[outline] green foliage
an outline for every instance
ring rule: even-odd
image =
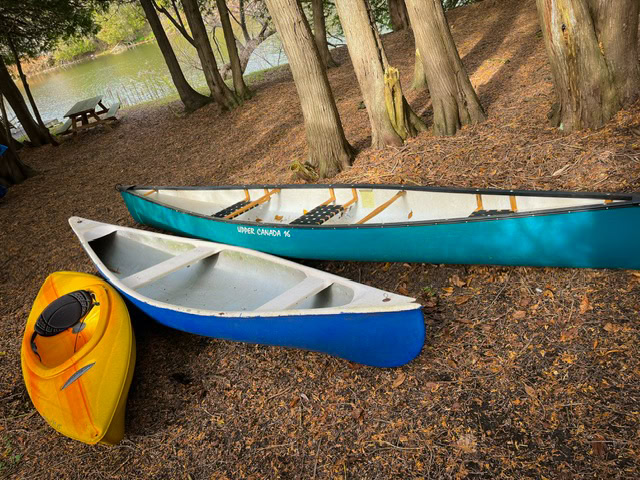
[[[107,12],[96,14],[95,20],[100,29],[97,35],[97,38],[109,45],[115,45],[122,42],[127,43],[133,42],[146,34],[148,29],[148,25],[145,19],[144,13],[138,4],[124,4],[122,5],[112,5]]]
[[[72,38],[64,42],[60,42],[53,54],[55,61],[58,63],[71,61],[81,56],[96,51],[96,44],[91,38],[85,37],[79,37],[77,38]]]
[[[96,33],[96,26],[93,19],[94,12],[103,10],[109,5],[109,0],[1,0],[0,8],[0,54],[10,58],[9,53],[11,42],[20,56],[36,56],[51,49],[62,39],[76,38]]]

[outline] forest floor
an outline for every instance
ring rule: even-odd
[[[116,447],[88,446],[59,435],[35,412],[26,392],[20,370],[20,342],[33,299],[47,274],[59,270],[96,272],[66,222],[73,215],[136,227],[113,185],[122,184],[195,185],[292,182],[290,162],[305,159],[305,135],[296,89],[286,68],[269,73],[255,88],[255,97],[234,112],[222,113],[214,105],[185,116],[177,103],[124,110],[120,124],[111,131],[96,129],[65,140],[62,146],[25,150],[22,159],[42,173],[11,189],[0,203],[0,277],[2,332],[0,336],[0,477],[37,478],[327,479],[488,478],[640,478],[640,344],[638,336],[640,272],[610,270],[338,262],[306,262],[316,267],[377,287],[414,296],[424,305],[427,336],[423,352],[406,366],[390,370],[366,367],[318,353],[216,340],[170,330],[134,313],[138,357],[127,406],[125,439]],[[333,52],[342,65],[328,72],[348,140],[360,150],[352,167],[329,181],[596,191],[640,191],[640,102],[624,110],[600,130],[566,134],[548,125],[546,115],[553,101],[551,76],[532,0],[486,1],[450,12],[448,16],[459,52],[490,119],[446,139],[425,132],[399,149],[369,150],[369,123],[345,48]],[[428,92],[410,91],[414,46],[409,32],[384,36],[391,63],[400,69],[409,104],[429,123],[431,110]]]

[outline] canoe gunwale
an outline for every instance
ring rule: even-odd
[[[336,275],[323,272],[329,278],[336,278],[335,283],[348,286],[352,284],[365,289],[377,290],[396,297],[406,299],[406,302],[389,305],[373,305],[353,304],[355,299],[344,305],[339,306],[308,309],[300,309],[294,308],[287,310],[268,311],[252,310],[220,310],[193,308],[175,305],[148,297],[127,285],[112,273],[89,243],[97,238],[86,239],[86,232],[77,230],[74,223],[93,222],[80,217],[70,217],[69,222],[84,249],[91,259],[103,278],[120,292],[129,296],[142,303],[158,308],[187,314],[203,318],[214,317],[230,319],[277,317],[284,317],[305,315],[311,316],[351,314],[390,313],[422,309],[422,305],[418,303],[415,298],[381,290]],[[192,238],[180,238],[188,243],[203,243],[218,246],[231,251],[249,252],[258,258],[275,257],[281,263],[294,265],[307,274],[314,269],[259,251],[254,251],[241,247]],[[169,238],[175,238],[174,236],[102,223],[94,221],[101,225],[95,228],[111,227],[101,230],[105,236],[117,231],[133,231],[154,236]]]
[[[406,186],[402,185],[348,184],[329,184],[325,185],[311,184],[288,184],[284,185],[212,186],[207,187],[189,186],[185,187],[175,186],[160,186],[116,185],[116,190],[122,194],[127,193],[138,198],[174,211],[217,222],[241,225],[294,229],[335,229],[388,228],[430,226],[450,224],[458,224],[553,215],[636,207],[640,207],[640,193],[612,193],[552,191],[484,189]],[[263,222],[220,218],[202,214],[152,199],[136,192],[136,190],[239,190],[249,188],[255,189],[270,188],[282,188],[318,189],[341,188],[376,189],[466,194],[499,195],[562,198],[584,198],[598,200],[622,200],[616,203],[547,209],[532,212],[514,212],[472,217],[459,217],[444,219],[379,223],[315,225]]]

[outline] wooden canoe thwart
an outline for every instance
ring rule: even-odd
[[[386,367],[403,365],[418,355],[424,343],[425,327],[421,306],[412,298],[387,292],[253,250],[200,240],[177,237],[101,223],[72,216],[69,221],[84,248],[100,272],[120,293],[152,318],[165,325],[191,333],[245,342],[292,347],[323,352],[367,365]]]
[[[606,268],[640,268],[640,243],[636,240],[640,232],[640,195],[633,193],[600,193],[418,187],[391,185],[262,185],[254,186],[193,187],[117,186],[133,218],[140,223],[191,236],[254,249],[287,257],[334,260],[389,261]]]

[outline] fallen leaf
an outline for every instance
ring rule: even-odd
[[[552,173],[552,177],[558,176],[565,172],[569,167],[572,164],[568,164],[564,166]]]
[[[275,215],[275,217],[274,217],[276,221],[281,221],[283,218],[283,216],[279,215]]]
[[[560,339],[563,343],[564,342],[575,339],[578,335],[578,327],[574,327],[570,329],[561,333]]]
[[[619,325],[617,325],[609,322],[604,325],[604,330],[611,333],[615,333],[623,329],[624,328]]]
[[[525,385],[524,388],[527,395],[533,399],[537,399],[537,395],[535,389],[532,387],[528,385]]]
[[[548,297],[552,299],[554,298],[554,294],[550,289],[546,289],[543,293],[543,296]]]
[[[453,292],[453,287],[443,287],[442,289],[445,293],[447,296],[452,294]]]
[[[460,437],[456,443],[456,447],[463,451],[467,453],[474,453],[476,450],[476,443],[475,436],[471,433],[467,433],[469,434],[464,434]]]
[[[591,309],[587,295],[584,295],[580,304],[579,310],[581,315],[585,313],[589,310]]]
[[[453,275],[449,280],[451,284],[457,287],[461,288],[465,286],[466,284],[466,282],[462,281],[457,274],[455,275]]]
[[[300,397],[306,402],[309,402],[309,399],[306,394],[302,393],[300,393]]]
[[[409,293],[407,289],[403,286],[399,286],[396,290],[398,290],[396,291],[402,295],[409,296]]]
[[[289,407],[291,408],[295,407],[298,403],[301,397],[297,396],[290,401]]]
[[[512,316],[515,319],[521,319],[525,317],[526,315],[526,311],[520,310],[516,311],[515,311]]]
[[[436,382],[426,382],[425,386],[431,390],[433,392],[434,392],[440,388],[440,384]]]
[[[256,218],[254,221],[257,223],[261,222],[264,220],[260,218]]]
[[[606,444],[604,443],[604,439],[605,438],[598,434],[594,436],[594,441],[592,441],[592,447],[593,455],[600,458],[604,458],[606,454]]]
[[[394,381],[392,385],[393,388],[397,388],[405,382],[406,376],[403,372],[400,372]]]
[[[411,219],[413,215],[413,211],[410,211],[408,215],[408,219]]]
[[[389,269],[391,265],[390,262],[388,262],[382,267],[382,271],[385,272],[387,272]]]
[[[461,295],[455,298],[455,304],[457,305],[461,305],[467,302],[471,299],[471,296],[463,295]]]
[[[359,420],[363,415],[364,410],[362,408],[356,407],[352,412],[352,416],[354,420]]]

